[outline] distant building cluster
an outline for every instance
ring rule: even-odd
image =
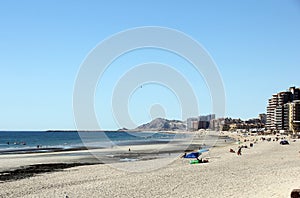
[[[286,131],[295,133],[300,132],[300,88],[290,87],[289,90],[281,92],[278,93],[273,95],[268,101],[267,112],[267,121],[266,126],[267,130],[274,131]]]
[[[250,129],[253,130],[255,129],[256,131],[263,130],[265,126],[266,122],[266,114],[259,114],[259,118],[255,118],[247,120],[244,121],[240,119],[226,118],[216,118],[215,114],[210,114],[210,115],[195,117],[187,119],[187,128],[189,131],[193,131],[201,129],[209,129],[219,131],[226,131],[239,130],[241,129],[249,131]]]
[[[201,129],[209,129],[219,131],[234,131],[238,130],[249,131],[254,131],[258,132],[263,131],[266,123],[266,118],[267,118],[266,114],[262,113],[264,114],[259,114],[259,116],[260,117],[247,120],[236,119],[230,118],[216,118],[214,114],[209,115],[205,116],[201,116],[187,119],[187,129],[191,131],[193,131]]]
[[[187,119],[187,129],[191,131],[202,129],[207,129],[211,126],[210,125],[211,120],[215,119],[215,114],[208,114],[210,115],[201,116],[190,118]]]
[[[268,101],[267,114],[263,113],[259,114],[258,118],[249,119],[244,121],[240,119],[226,118],[216,118],[214,114],[204,116],[200,116],[187,119],[187,130],[193,131],[201,129],[208,129],[220,131],[236,131],[263,132],[261,133],[270,132],[284,132],[290,133],[294,135],[300,135],[300,88],[291,87],[286,91],[280,92],[272,95],[272,96]]]
[[[236,131],[240,130],[243,131],[262,132],[264,131],[264,129],[266,122],[266,114],[259,114],[259,117],[246,120],[241,120],[240,118],[236,119],[230,118],[220,118],[216,120],[213,120],[212,123],[218,123],[216,124],[211,126],[211,129],[215,130],[228,131]]]

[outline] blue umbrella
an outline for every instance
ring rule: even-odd
[[[208,150],[210,149],[201,149],[197,151],[199,152],[197,153],[201,153],[199,154],[206,152],[210,151]]]

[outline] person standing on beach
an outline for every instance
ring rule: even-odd
[[[241,153],[242,147],[239,147],[237,154],[238,155],[243,155]]]

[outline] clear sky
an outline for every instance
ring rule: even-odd
[[[81,64],[90,51],[100,42],[111,35],[127,29],[142,26],[161,26],[176,29],[185,33],[199,42],[211,56],[218,67],[223,80],[226,94],[226,116],[245,119],[254,117],[266,111],[267,100],[272,94],[286,89],[290,86],[300,87],[300,1],[295,0],[209,1],[192,0],[188,1],[73,1],[69,0],[61,1],[37,1],[29,0],[23,1],[12,0],[0,2],[0,130],[75,129],[72,106],[74,83]],[[162,62],[172,65],[179,71],[183,73],[192,85],[199,100],[201,114],[207,114],[211,112],[211,104],[209,92],[204,81],[200,76],[196,76],[191,69],[185,69],[185,63],[181,58],[167,52],[148,49],[144,49],[129,54],[115,62],[105,74],[102,80],[104,86],[97,89],[95,107],[99,119],[105,129],[118,129],[113,118],[110,103],[112,90],[115,82],[129,68],[137,64],[151,61]],[[133,119],[138,124],[150,121],[149,111],[152,105],[161,104],[165,109],[166,118],[180,119],[180,108],[174,94],[164,87],[152,84],[140,91],[134,92],[129,102],[129,111]],[[124,69],[118,69],[121,64]],[[165,97],[160,97],[163,92]]]

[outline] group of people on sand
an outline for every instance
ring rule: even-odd
[[[208,161],[209,160],[205,159],[200,158],[200,160],[198,156],[196,159],[198,162],[199,163],[208,163]]]
[[[242,155],[242,148],[248,148],[248,146],[247,145],[243,145],[238,147],[237,155]],[[234,153],[235,153],[235,152],[231,147],[229,151],[229,152]],[[251,148],[255,145],[251,142],[249,146],[251,147],[249,148]]]
[[[242,155],[242,148],[245,148],[243,146],[239,146],[238,148],[237,155]],[[229,152],[234,153],[236,152],[231,148],[229,151]]]
[[[195,155],[189,156],[188,155],[186,152],[180,157],[183,158],[196,158],[197,162],[200,163],[207,163],[209,162],[208,159],[204,159],[200,157],[202,153],[199,153],[200,149],[202,149],[202,145],[201,147],[200,145],[198,153],[196,152],[189,154],[189,155],[193,154]]]
[[[275,141],[284,140],[287,138],[285,136],[281,137],[278,137],[281,135],[277,135],[276,137],[272,139],[271,137],[267,138],[263,137],[260,138],[261,141],[267,141],[269,142],[273,141],[274,142]]]

